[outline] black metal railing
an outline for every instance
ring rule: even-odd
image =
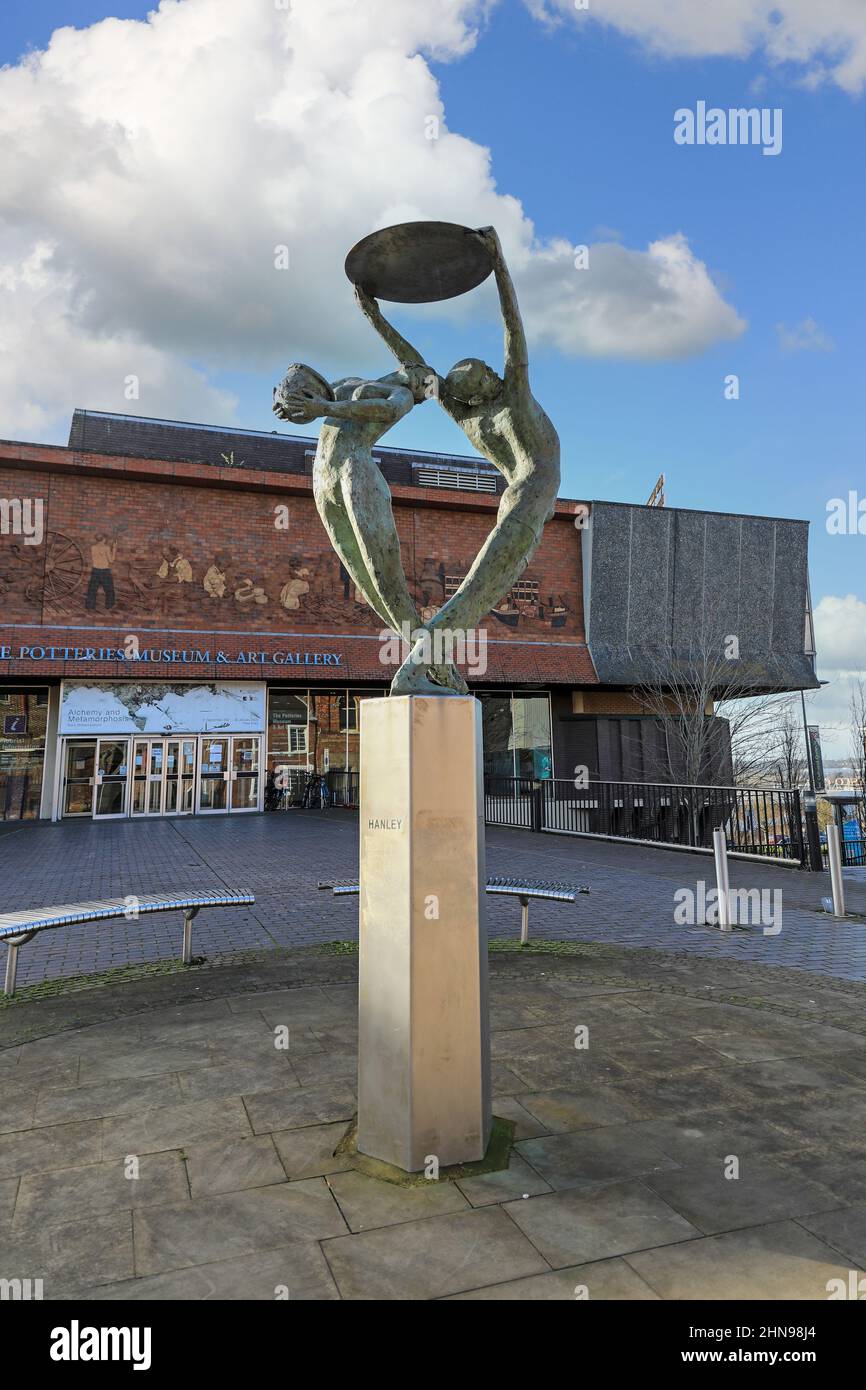
[[[485,811],[487,823],[570,834],[624,839],[691,848],[712,849],[714,828],[724,828],[730,851],[804,863],[805,853],[800,792],[794,789],[726,787],[600,782],[577,785],[565,779],[530,780],[489,777],[485,781]]]
[[[355,771],[332,770],[327,773],[327,781],[331,805],[337,807],[356,807],[359,803],[359,773]]]
[[[485,778],[485,821],[489,824],[535,830],[540,829],[540,800],[536,790],[537,784],[530,778],[514,778],[488,774]]]
[[[843,867],[866,867],[866,837],[858,837],[840,836],[841,861]],[[829,862],[826,838],[822,836],[821,850],[823,863],[826,869]]]

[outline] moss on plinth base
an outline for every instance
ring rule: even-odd
[[[357,1148],[357,1118],[352,1121],[345,1135],[335,1150],[335,1156],[345,1156],[355,1169],[370,1177],[408,1188],[421,1187],[432,1182],[451,1182],[508,1169],[514,1137],[514,1122],[494,1116],[487,1151],[481,1160],[439,1168],[437,1177],[427,1177],[424,1171],[409,1173],[396,1166],[362,1153]]]

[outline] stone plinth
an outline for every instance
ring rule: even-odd
[[[361,701],[359,1048],[358,1149],[412,1173],[423,1169],[434,1156],[441,1167],[482,1159],[487,1147],[491,1123],[487,972],[481,707],[472,696],[405,696]]]

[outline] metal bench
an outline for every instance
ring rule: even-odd
[[[589,894],[589,886],[576,886],[560,882],[548,881],[527,881],[504,877],[489,877],[486,883],[486,893],[518,897],[522,910],[520,941],[523,945],[529,940],[529,903],[532,898],[563,902],[574,902],[577,894]],[[331,889],[334,896],[357,895],[360,891],[358,883],[339,884],[319,882],[318,889]]]
[[[232,907],[253,905],[256,899],[252,893],[225,891],[193,894],[150,894],[14,912],[0,915],[0,939],[8,948],[5,976],[5,995],[12,995],[15,991],[19,948],[43,930],[95,921],[123,918],[133,920],[142,915],[166,911],[184,911],[182,958],[183,964],[189,964],[192,956],[192,922],[202,907]]]

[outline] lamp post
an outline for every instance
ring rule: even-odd
[[[813,794],[816,790],[813,761],[807,721],[807,714],[805,702],[805,691],[801,689],[801,699],[803,723],[804,734],[809,782],[809,789]]]

